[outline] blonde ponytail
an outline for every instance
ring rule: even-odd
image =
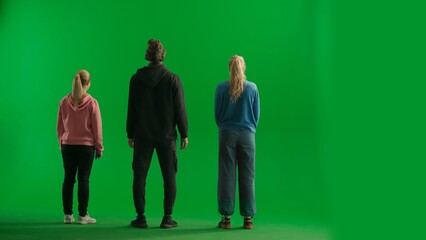
[[[246,80],[246,77],[244,73],[246,68],[246,66],[243,57],[236,55],[230,59],[229,66],[230,78],[229,82],[230,86],[230,97],[232,102],[236,102],[239,97],[242,93],[244,89],[244,80]]]
[[[75,76],[73,80],[72,88],[72,92],[71,94],[73,101],[74,106],[77,106],[80,102],[86,89],[84,89],[83,85],[86,86],[89,82],[89,73],[85,70],[80,70]]]

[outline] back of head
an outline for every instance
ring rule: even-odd
[[[148,42],[148,47],[146,51],[145,59],[151,62],[157,63],[163,61],[165,57],[166,51],[163,46],[161,42],[158,40],[150,39]]]
[[[228,67],[230,74],[230,78],[229,82],[230,86],[230,95],[231,101],[235,102],[242,93],[244,89],[244,81],[246,78],[245,74],[246,66],[243,57],[236,55],[235,55],[230,59]]]
[[[72,92],[71,95],[73,99],[73,102],[74,106],[77,106],[80,102],[84,92],[85,88],[89,85],[90,81],[90,75],[88,71],[86,70],[79,70],[75,76],[73,80],[72,88]]]

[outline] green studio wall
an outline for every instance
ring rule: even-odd
[[[227,63],[233,54],[243,55],[247,65],[246,77],[258,85],[261,101],[261,117],[257,133],[256,192],[259,217],[327,220],[332,213],[329,184],[330,169],[326,160],[327,120],[329,116],[329,80],[333,32],[328,1],[273,0],[159,1],[30,1],[0,1],[0,61],[1,83],[0,158],[0,213],[33,211],[62,213],[61,196],[63,173],[62,161],[56,137],[56,122],[58,105],[61,98],[71,90],[71,80],[77,70],[86,69],[91,73],[92,85],[89,91],[99,101],[102,114],[105,151],[102,159],[94,161],[91,179],[91,191],[89,211],[95,214],[120,214],[132,218],[134,214],[131,188],[132,180],[131,162],[133,153],[127,145],[125,127],[129,79],[136,69],[145,65],[144,55],[148,39],[155,38],[162,41],[167,51],[165,65],[180,76],[184,86],[189,122],[189,148],[179,153],[178,190],[175,215],[197,214],[217,218],[216,194],[217,176],[217,129],[214,121],[213,103],[216,84],[228,79]],[[162,212],[162,180],[157,160],[154,156],[147,182],[147,214],[160,216]]]

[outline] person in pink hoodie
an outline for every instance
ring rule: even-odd
[[[89,71],[81,70],[74,76],[72,87],[72,92],[64,97],[60,102],[57,124],[57,134],[62,154],[65,173],[62,191],[63,208],[65,216],[64,223],[70,223],[74,222],[73,211],[73,192],[76,174],[78,181],[78,210],[79,212],[78,223],[83,224],[95,223],[97,219],[91,218],[87,212],[89,196],[89,180],[94,158],[100,158],[104,149],[102,143],[102,125],[100,109],[97,100],[87,93],[91,84]]]

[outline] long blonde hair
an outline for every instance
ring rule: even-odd
[[[73,79],[72,90],[71,96],[72,96],[74,106],[77,106],[80,102],[85,92],[86,91],[90,81],[90,75],[88,71],[84,70],[79,70]]]
[[[236,55],[235,55],[230,59],[229,63],[230,81],[229,79],[230,89],[230,97],[232,102],[236,102],[239,97],[242,93],[244,89],[244,80],[246,80],[246,77],[244,73],[246,69],[245,61],[244,61],[243,57]]]

